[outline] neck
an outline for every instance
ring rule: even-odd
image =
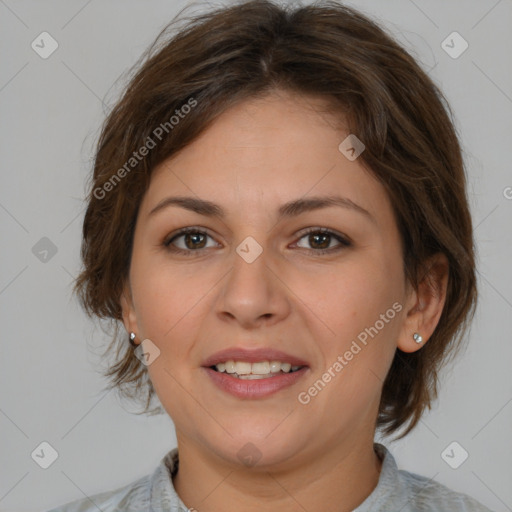
[[[336,510],[340,512],[350,512],[364,501],[377,486],[381,468],[381,462],[373,449],[373,437],[364,439],[355,443],[351,440],[329,448],[319,456],[300,461],[300,457],[289,462],[288,466],[278,471],[266,470],[256,467],[249,468],[229,464],[215,456],[205,454],[201,447],[181,437],[177,431],[179,458],[179,471],[172,481],[176,491],[186,506],[202,512],[211,512],[220,510],[231,512],[243,510],[249,512],[280,512],[284,510]]]

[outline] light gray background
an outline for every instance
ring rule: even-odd
[[[44,1],[0,0],[0,117],[1,185],[0,194],[1,256],[0,285],[1,338],[0,399],[1,458],[0,503],[1,511],[41,511],[74,499],[123,486],[152,471],[165,453],[177,444],[171,420],[166,416],[150,418],[129,414],[130,407],[102,389],[105,383],[95,370],[101,362],[97,354],[108,338],[86,318],[70,294],[72,281],[78,270],[85,177],[91,168],[91,149],[104,116],[102,100],[109,104],[117,96],[116,79],[129,68],[185,2],[118,0]],[[455,113],[469,173],[471,203],[478,246],[480,301],[467,352],[444,374],[440,399],[414,432],[401,442],[386,443],[397,458],[400,467],[433,478],[458,491],[468,493],[495,511],[512,510],[512,381],[510,367],[512,352],[512,271],[512,187],[510,156],[512,128],[512,80],[511,51],[512,2],[508,0],[452,1],[370,0],[349,3],[380,19],[413,52],[444,91]],[[469,458],[455,471],[445,463],[440,454],[454,439],[469,452]],[[46,470],[39,468],[30,455],[43,440],[49,442],[59,453],[58,459]],[[45,30],[60,44],[56,52],[44,61],[31,48],[32,41]],[[442,49],[441,42],[455,30],[469,42],[469,49],[455,60]],[[46,236],[57,246],[57,253],[44,264],[32,252],[33,245]]]

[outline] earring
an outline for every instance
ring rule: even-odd
[[[417,343],[419,344],[423,342],[423,340],[422,336],[418,333],[414,333],[413,338],[416,342]]]
[[[136,348],[137,346],[137,345],[134,341],[136,336],[135,333],[131,332],[129,336],[129,341],[132,346],[132,347]]]

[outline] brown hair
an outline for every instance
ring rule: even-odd
[[[472,225],[466,193],[466,181],[460,147],[449,107],[441,92],[411,56],[373,21],[353,9],[329,0],[306,6],[282,7],[265,0],[254,0],[187,18],[178,17],[162,31],[137,65],[125,92],[105,120],[98,143],[83,230],[81,255],[84,267],[74,287],[87,314],[110,320],[116,330],[107,351],[117,342],[116,361],[105,374],[125,397],[137,399],[146,391],[145,413],[162,412],[162,408],[148,409],[155,392],[145,368],[134,355],[125,333],[118,337],[122,316],[120,297],[129,274],[134,230],[138,209],[155,166],[191,142],[228,108],[241,101],[278,89],[325,98],[336,112],[345,115],[351,132],[364,142],[366,149],[359,157],[385,188],[391,200],[402,240],[405,277],[416,288],[423,275],[427,258],[440,251],[447,256],[450,268],[446,301],[440,320],[430,340],[417,352],[405,353],[397,349],[382,392],[377,425],[387,435],[410,423],[401,438],[416,425],[425,409],[437,396],[438,371],[458,349],[473,317],[477,296]],[[150,144],[150,139],[157,144],[142,157],[137,150]],[[167,31],[183,21],[185,25],[169,38]]]

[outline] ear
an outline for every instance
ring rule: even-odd
[[[419,282],[417,291],[411,288],[406,308],[406,316],[398,340],[397,348],[407,353],[418,351],[425,344],[432,335],[439,321],[445,304],[447,287],[449,275],[449,264],[446,255],[442,253],[438,253],[429,258],[424,266],[426,272]],[[422,343],[417,343],[412,336],[417,332],[423,339]]]
[[[120,298],[120,302],[122,310],[122,317],[124,326],[128,333],[134,332],[137,335],[139,331],[137,324],[136,315],[133,303],[131,289],[128,281],[124,287]]]

